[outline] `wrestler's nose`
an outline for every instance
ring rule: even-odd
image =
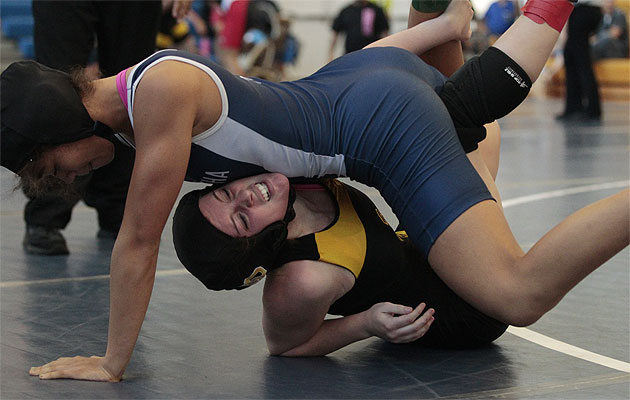
[[[253,191],[248,190],[244,190],[240,192],[239,197],[239,203],[244,207],[252,207],[254,204],[254,200],[255,200]]]

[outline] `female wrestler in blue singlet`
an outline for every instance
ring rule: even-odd
[[[467,157],[457,139],[456,128],[465,149],[472,151],[483,134],[482,124],[498,118],[522,101],[530,81],[537,77],[572,7],[570,3],[551,0],[529,0],[524,14],[490,50],[444,82],[431,70],[400,49],[368,49],[335,61],[310,77],[294,82],[274,84],[228,76],[219,67],[211,66],[218,79],[202,65],[194,65],[182,58],[142,66],[126,73],[128,110],[119,97],[115,78],[99,79],[75,89],[66,76],[32,63],[15,63],[2,73],[2,165],[26,178],[53,175],[67,181],[109,162],[113,155],[107,127],[122,133],[136,146],[136,156],[123,222],[112,254],[110,295],[111,303],[108,348],[104,357],[59,360],[31,372],[43,378],[69,378],[119,381],[130,357],[150,299],[161,233],[184,180],[201,171],[195,178],[230,179],[269,168],[282,173],[312,176],[341,173],[378,188],[406,228],[412,241],[427,258],[437,274],[467,301],[490,316],[519,324],[531,319],[531,307],[548,308],[554,304],[539,304],[537,293],[557,292],[555,303],[585,275],[628,244],[626,193],[604,200],[568,219],[525,255],[518,246],[496,201],[493,185],[475,150]],[[467,38],[472,11],[467,1],[453,1],[444,15],[378,42],[371,47],[394,46],[418,54],[446,40]],[[207,156],[205,145],[191,146],[191,141],[213,140],[214,135],[225,148],[244,150],[237,153],[213,154],[215,165],[198,167],[198,156]],[[576,250],[565,254],[556,250],[559,245]],[[227,136],[218,131],[223,127],[230,130]]]

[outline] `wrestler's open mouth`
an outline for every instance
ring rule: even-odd
[[[270,193],[268,188],[266,184],[262,183],[256,183],[255,186],[258,190],[267,203],[270,199]]]

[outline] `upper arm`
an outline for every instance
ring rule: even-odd
[[[192,131],[197,113],[196,99],[198,94],[193,80],[182,75],[173,75],[168,65],[159,65],[149,70],[139,85],[134,102],[134,138],[136,146],[136,153],[133,171],[128,193],[122,230],[128,233],[133,232],[132,239],[154,243],[158,242],[166,221],[183,183],[190,154]],[[164,76],[177,76],[177,79],[164,79]]]
[[[290,262],[267,276],[263,296],[263,327],[268,346],[272,354],[282,353],[305,342],[312,337],[322,324],[330,306],[349,289],[337,273],[346,274],[350,272],[336,266],[318,261],[301,260]]]

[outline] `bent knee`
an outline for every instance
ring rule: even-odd
[[[530,309],[525,311],[521,310],[515,313],[511,313],[510,315],[506,316],[506,320],[502,321],[510,325],[518,327],[525,327],[533,324],[541,318],[544,313],[537,310]]]
[[[550,296],[543,294],[539,294],[532,292],[521,292],[520,294],[511,297],[510,301],[506,303],[500,312],[502,317],[501,321],[510,325],[521,327],[529,326],[536,322],[558,302],[549,302]]]

